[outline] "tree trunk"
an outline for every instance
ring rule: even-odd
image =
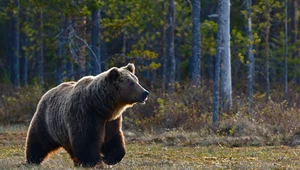
[[[150,80],[150,70],[148,69],[144,69],[143,74],[143,78],[148,81]],[[146,67],[144,68],[149,68],[150,63],[149,60],[150,59],[145,58],[147,59],[142,59],[144,60],[144,64],[142,64]]]
[[[92,75],[96,75],[100,73],[101,72],[100,47],[100,41],[99,43],[100,37],[100,9],[96,9],[92,11],[92,24],[91,33],[92,45],[91,43],[92,49],[92,57],[91,61],[92,69]]]
[[[26,51],[25,52],[24,47],[28,47],[29,45],[27,34],[23,31],[21,31],[20,36],[20,47],[21,45],[20,52],[21,59],[20,62],[20,69],[21,73],[20,77],[21,83],[23,86],[27,86],[28,84],[28,57]],[[28,16],[24,13],[22,13],[23,9],[21,9],[20,14],[20,16],[24,23],[28,22]],[[21,27],[24,27],[24,24],[21,24]]]
[[[208,76],[209,80],[214,80],[214,76],[215,66],[215,57],[209,55],[208,58],[209,56],[208,63],[208,69],[207,67],[208,71]]]
[[[168,72],[168,83],[169,81],[168,87],[169,93],[173,93],[174,91],[175,76],[176,66],[175,56],[174,47],[174,39],[175,21],[175,7],[174,0],[169,0],[169,8],[168,19],[167,37],[167,51],[169,67]]]
[[[103,41],[101,41],[101,56],[100,54],[101,58],[101,61],[106,61],[108,58],[108,47],[107,42]],[[101,69],[106,68],[106,64],[108,63],[105,62],[101,62],[101,68],[103,68]]]
[[[266,84],[267,88],[266,86],[267,94],[267,100],[270,100],[270,78],[269,65],[270,49],[269,41],[270,31],[271,24],[270,17],[270,4],[267,4],[267,15],[265,35],[265,45],[266,45],[265,49],[266,53]]]
[[[166,49],[166,30],[164,26],[163,25],[162,32],[162,47],[161,51],[162,50],[161,54],[162,60],[162,70],[161,75],[162,73],[161,77],[162,75],[162,91],[165,92],[166,88],[165,90],[166,86],[166,80],[167,68],[167,64]]]
[[[11,17],[12,23],[12,27],[13,25],[12,32],[12,43],[11,62],[11,80],[14,87],[19,87],[20,85],[20,73],[19,54],[19,50],[20,46],[19,37],[19,9],[20,3],[19,5],[19,0],[15,0],[14,4],[17,9],[17,13],[13,14],[12,19]]]
[[[28,59],[26,55],[26,53],[24,49],[20,48],[21,60],[21,69],[20,67],[21,73],[21,82],[23,86],[27,86],[28,84]],[[25,34],[26,33],[21,33],[21,37],[20,42],[22,47],[27,45],[28,44],[27,42],[27,38]]]
[[[27,86],[28,84],[28,61],[27,56],[23,55],[21,58],[21,68],[22,78],[21,83],[22,81],[23,86]]]
[[[43,87],[44,83],[43,78],[43,43],[44,39],[43,32],[43,13],[44,12],[40,11],[39,16],[40,23],[39,28],[39,37],[40,37],[38,41],[39,43],[39,48],[40,48],[37,52],[37,70],[38,82],[41,87]]]
[[[74,74],[73,61],[72,63],[70,56],[67,61],[67,67],[66,65],[67,69],[66,67],[67,75],[67,77],[69,81],[75,80],[74,79]]]
[[[248,39],[250,43],[248,45],[247,54],[249,63],[248,66],[248,92],[249,110],[251,118],[253,117],[253,92],[254,68],[254,56],[252,52],[253,48],[253,44],[252,27],[252,20],[251,16],[252,10],[252,0],[247,0],[247,33]]]
[[[298,22],[297,15],[297,10],[298,6],[297,1],[299,0],[292,0],[292,7],[291,26],[292,27],[291,30],[292,30],[291,35],[291,43],[296,47],[293,50],[292,54],[292,58],[295,59],[297,56],[297,49],[296,51],[297,43],[298,29],[297,20]],[[297,67],[295,63],[293,67],[294,71],[293,71],[294,73],[293,78],[296,83],[299,83],[299,79],[297,73]]]
[[[72,57],[70,57],[74,54],[69,54],[69,58],[68,56],[67,59],[66,70],[68,81],[73,81],[75,79],[74,76],[74,63],[73,65]],[[72,27],[73,28],[72,24],[72,20],[70,17],[67,21],[67,23],[68,27]],[[73,30],[69,30],[69,28],[67,32],[66,30],[66,37],[70,36],[70,31],[75,31]],[[69,45],[70,46],[70,42],[69,43],[68,41]],[[69,48],[73,48],[71,47],[69,47]],[[79,64],[80,66],[80,63]]]
[[[232,91],[231,70],[231,62],[230,41],[230,1],[228,0],[222,0],[222,7],[223,11],[219,16],[218,24],[223,24],[222,29],[223,43],[222,41],[223,51],[223,55],[221,55],[222,61],[222,72],[221,76],[222,80],[222,102],[224,111],[227,112],[232,108]]]
[[[12,38],[13,32],[12,20],[6,20],[4,24],[4,32],[7,34],[4,34],[4,42],[7,42],[5,43],[4,44],[4,60],[1,62],[3,63],[5,72],[2,72],[3,76],[2,80],[9,80],[11,81],[11,65],[12,48],[11,50],[12,45],[12,41],[10,41],[14,38]],[[8,15],[9,16],[11,17],[11,15],[9,12]]]
[[[164,23],[162,28],[161,41],[161,47],[162,67],[161,75],[162,77],[162,91],[165,92],[166,82],[167,66],[166,48],[166,30],[165,26],[166,27],[165,23],[166,19],[166,16],[164,16]],[[165,8],[164,5],[164,1],[162,4],[162,10],[163,12]]]
[[[79,59],[79,66],[80,64],[79,71],[79,76],[80,78],[85,76],[86,74],[87,54],[87,44],[85,42],[87,42],[86,27],[85,29],[86,19],[87,18],[84,16],[79,17],[75,17],[76,23],[75,21],[75,26],[74,26],[76,30],[76,32],[80,33],[81,32],[83,34],[79,34],[84,42],[81,42],[80,43],[79,49],[77,55]],[[93,62],[94,55],[92,53],[92,56],[91,61]],[[77,29],[76,27],[77,25],[78,27]],[[79,20],[79,22],[76,21]],[[92,24],[93,26],[93,23]]]
[[[1,60],[0,58],[0,72],[1,70],[0,75],[0,81],[5,79],[3,78],[4,76],[3,72],[4,74],[6,71],[5,67],[2,61]]]
[[[222,46],[224,39],[223,32],[224,28],[224,24],[221,22],[225,22],[222,19],[221,14],[222,16],[224,11],[223,4],[223,0],[219,0],[218,3],[218,26],[217,43],[216,56],[215,63],[215,67],[214,86],[214,106],[212,122],[213,128],[215,131],[218,125],[219,106],[219,101],[220,97],[219,93],[220,77],[220,66],[221,58],[223,51],[223,46]]]
[[[126,28],[123,29],[122,41],[123,39],[122,48],[122,53],[125,57],[126,53]]]
[[[284,63],[284,92],[285,98],[287,98],[288,92],[288,76],[287,65],[288,49],[288,4],[287,0],[285,0],[285,22],[284,20],[285,24],[285,37],[284,35],[285,42],[285,46]]]
[[[65,62],[64,50],[65,42],[66,44],[65,40],[64,35],[63,37],[65,30],[65,22],[66,22],[64,18],[62,16],[62,23],[61,34],[58,38],[59,44],[58,55],[57,59],[56,76],[56,84],[58,85],[62,83],[63,82],[63,78],[64,66],[63,66]]]
[[[201,38],[200,31],[200,12],[201,8],[200,4],[200,0],[193,0],[192,9],[192,13],[193,31],[193,35],[192,54],[192,61],[191,61],[193,65],[192,68],[192,81],[194,85],[199,86],[200,86],[200,36]]]

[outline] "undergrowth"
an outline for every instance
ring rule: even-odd
[[[300,121],[299,92],[296,86],[290,86],[289,97],[285,98],[281,87],[272,90],[272,98],[268,101],[264,93],[256,93],[253,97],[253,112],[250,116],[248,100],[245,92],[235,91],[233,95],[233,109],[228,113],[220,111],[218,128],[215,132],[212,129],[213,95],[213,83],[202,84],[200,89],[194,86],[184,86],[176,85],[176,93],[170,94],[163,93],[159,90],[153,90],[146,105],[140,105],[128,110],[125,114],[125,128],[130,129],[138,129],[141,131],[148,131],[158,133],[174,129],[180,129],[178,130],[197,132],[202,136],[206,137],[211,136],[239,138],[235,143],[230,146],[251,145],[268,145],[291,144],[300,143]]]
[[[19,123],[28,123],[30,120],[42,95],[42,91],[40,87],[36,86],[31,86],[20,88],[14,88],[10,85],[4,84],[6,85],[0,84],[0,121],[2,124]]]
[[[136,132],[151,133],[161,133],[172,130],[180,130],[184,133],[185,131],[192,132],[196,132],[201,136],[205,137],[214,136],[230,140],[235,137],[231,146],[250,145],[271,145],[284,144],[297,145],[300,141],[300,123],[299,92],[296,87],[291,87],[289,92],[290,96],[286,99],[280,91],[280,87],[272,90],[272,99],[267,101],[264,93],[258,93],[254,94],[253,113],[250,117],[248,101],[245,92],[239,92],[235,91],[233,95],[233,109],[228,113],[220,112],[218,127],[216,131],[212,131],[212,122],[213,100],[212,82],[207,82],[198,88],[187,83],[183,85],[177,84],[174,94],[163,93],[160,89],[150,89],[150,95],[145,105],[138,104],[124,112],[124,120],[123,125],[124,129]],[[17,123],[23,123],[28,124],[43,93],[40,87],[35,86],[15,89],[9,85],[2,85],[0,87],[0,121],[2,124]]]

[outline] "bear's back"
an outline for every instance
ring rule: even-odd
[[[55,141],[59,143],[67,143],[69,142],[67,129],[66,126],[66,121],[65,121],[68,116],[67,113],[68,107],[70,107],[70,99],[69,99],[72,94],[72,92],[76,83],[76,82],[71,81],[73,82],[65,82],[53,88],[46,93],[43,97],[39,105],[40,109],[39,108],[40,112],[39,114],[45,114],[45,120],[47,125],[48,131]]]

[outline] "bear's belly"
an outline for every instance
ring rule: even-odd
[[[58,115],[53,114],[52,116],[48,115],[46,115],[47,128],[49,133],[56,142],[63,145],[64,144],[69,143],[69,141],[68,132],[66,127],[66,123],[63,117],[62,117]]]

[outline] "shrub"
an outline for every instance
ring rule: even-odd
[[[290,86],[290,96],[286,99],[280,92],[280,87],[276,90],[272,90],[272,100],[267,101],[264,94],[256,93],[254,97],[253,114],[250,118],[247,97],[244,92],[234,91],[233,100],[233,109],[228,113],[223,113],[222,110],[219,116],[219,127],[213,132],[212,127],[213,97],[213,82],[207,82],[202,84],[200,89],[187,83],[183,84],[176,84],[175,92],[172,94],[163,93],[160,89],[150,89],[150,95],[148,100],[145,105],[138,104],[124,113],[124,120],[123,125],[125,130],[146,132],[162,132],[175,130],[179,130],[183,132],[197,132],[201,137],[216,136],[218,138],[227,137],[229,141],[234,141],[231,146],[239,146],[245,144],[250,141],[247,145],[270,145],[286,143],[294,145],[300,141],[300,123],[299,93],[296,87]],[[8,85],[0,85],[0,123],[16,123],[27,122],[30,120],[43,93],[40,87],[36,86],[15,89]],[[236,138],[242,140],[231,140],[231,138]],[[243,142],[238,145],[238,141]],[[218,139],[216,141],[225,141]]]
[[[125,114],[125,121],[133,118],[136,120],[135,123],[136,128],[143,130],[156,130],[160,131],[166,129],[172,129],[197,130],[200,128],[204,128],[211,129],[211,116],[209,112],[212,108],[212,92],[208,87],[212,84],[203,85],[201,90],[194,86],[183,86],[177,83],[176,88],[176,92],[170,95],[166,93],[162,93],[159,89],[157,90],[151,91],[147,104],[142,106],[140,105],[135,106],[133,109],[128,110]],[[132,122],[128,126],[128,122],[124,121],[125,127],[133,126]]]
[[[267,101],[264,94],[256,93],[254,97],[253,110],[253,114],[250,118],[249,111],[249,106],[247,97],[245,93],[234,91],[233,100],[233,109],[228,113],[223,113],[222,108],[219,117],[219,126],[214,134],[220,137],[225,136],[244,139],[255,139],[255,143],[258,141],[264,143],[250,145],[267,145],[280,144],[284,143],[287,138],[295,133],[300,132],[300,110],[298,101],[299,91],[292,91],[295,87],[291,87],[290,95],[287,101],[280,92],[280,86],[277,90],[273,90],[272,97],[273,100]],[[213,85],[211,81],[198,88],[190,85],[186,82],[184,86],[177,83],[175,92],[171,95],[163,93],[159,90],[151,90],[150,97],[146,105],[138,105],[133,108],[128,110],[124,115],[124,125],[125,129],[138,129],[142,131],[150,131],[163,132],[170,129],[181,129],[185,131],[201,132],[201,134],[212,135],[213,131],[212,126],[213,98]]]
[[[36,86],[32,86],[20,88],[13,88],[12,86],[8,85],[1,85],[0,89],[2,89],[0,99],[0,122],[5,124],[6,123],[20,123],[29,122],[31,118],[35,111],[37,104],[40,99],[42,95],[42,91],[40,87]]]

